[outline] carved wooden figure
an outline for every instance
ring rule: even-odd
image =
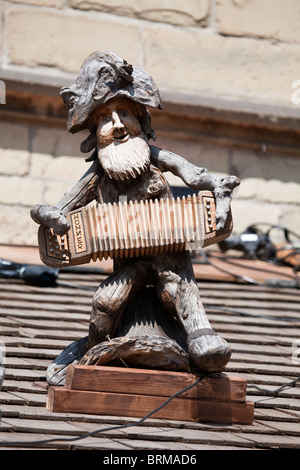
[[[83,153],[93,152],[86,160],[93,163],[82,179],[54,206],[38,205],[32,208],[31,215],[34,221],[41,225],[39,233],[42,260],[50,265],[77,264],[104,256],[111,256],[114,260],[114,271],[98,288],[93,299],[88,336],[70,345],[48,368],[47,379],[51,385],[63,384],[68,364],[73,363],[104,365],[126,365],[159,369],[219,372],[225,368],[231,353],[229,345],[211,327],[203,307],[194,275],[188,246],[189,242],[207,244],[229,235],[231,230],[230,203],[233,189],[240,183],[234,175],[221,180],[203,168],[199,168],[177,155],[150,145],[149,139],[155,139],[148,107],[162,108],[160,94],[150,75],[140,68],[131,65],[111,52],[95,52],[86,59],[74,84],[61,90],[61,95],[68,109],[68,129],[72,134],[88,128],[90,134],[80,147]],[[194,199],[194,207],[188,199],[182,204],[174,201],[168,182],[162,173],[169,171],[181,178],[187,186],[201,192]],[[188,225],[195,237],[176,238],[176,229],[185,231]],[[60,247],[53,251],[47,242],[48,237],[54,237]],[[170,232],[164,249],[162,242],[153,243],[166,232]],[[110,246],[105,245],[108,231],[112,240]],[[150,231],[150,221],[155,224]]]

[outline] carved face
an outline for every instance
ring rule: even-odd
[[[140,124],[136,105],[128,99],[123,99],[117,98],[109,101],[104,105],[99,108],[93,117],[93,122],[97,127],[96,131],[98,155],[99,160],[105,172],[112,178],[116,180],[126,181],[130,181],[143,173],[149,165],[150,161],[150,151],[147,137],[143,131]]]
[[[134,104],[128,100],[112,99],[108,103],[101,107],[94,117],[94,121],[97,125],[97,129],[96,133],[97,137],[98,148],[103,148],[113,143],[117,145],[127,142],[130,137],[135,137],[142,134],[142,129],[136,115]]]

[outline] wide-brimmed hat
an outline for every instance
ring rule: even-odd
[[[93,53],[87,57],[82,66],[79,75],[74,84],[69,87],[63,87],[59,93],[68,109],[68,120],[67,125],[68,129],[72,134],[88,128],[89,119],[97,107],[116,97],[125,97],[146,107],[162,109],[163,107],[159,91],[150,74],[140,68],[130,64],[110,51],[99,51]],[[149,115],[146,120],[150,120]]]

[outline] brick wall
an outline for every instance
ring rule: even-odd
[[[218,174],[237,174],[242,180],[242,185],[236,192],[233,204],[235,227],[238,233],[250,224],[262,221],[285,224],[292,230],[299,232],[300,171],[299,120],[300,103],[292,103],[292,83],[300,77],[300,29],[300,2],[291,0],[283,5],[281,0],[190,0],[184,3],[177,0],[38,0],[0,1],[0,77],[7,85],[7,104],[0,104],[0,243],[36,244],[36,227],[29,217],[29,208],[37,202],[54,204],[88,167],[78,149],[83,136],[72,136],[67,133],[63,108],[58,102],[56,93],[61,85],[71,83],[85,57],[96,49],[110,50],[150,72],[161,90],[163,99],[166,103],[166,121],[154,112],[153,121],[158,137],[157,145],[169,149]],[[45,92],[46,84],[52,92]]]
[[[109,49],[130,61],[151,71],[160,87],[217,96],[245,97],[262,101],[276,101],[289,104],[291,92],[291,82],[298,78],[300,53],[299,45],[300,37],[299,27],[300,5],[296,0],[291,0],[282,8],[281,0],[190,0],[186,2],[163,0],[91,1],[73,0],[25,0],[0,2],[3,17],[2,26],[2,68],[11,66],[37,68],[51,68],[76,73],[84,58],[92,51],[99,49]]]

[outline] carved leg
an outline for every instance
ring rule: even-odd
[[[143,263],[136,261],[124,266],[109,276],[100,286],[94,296],[89,328],[89,349],[103,341],[106,341],[108,336],[112,337],[118,325],[120,317],[125,308],[128,303],[147,282],[147,273],[148,275],[147,263]]]
[[[142,263],[132,263],[125,266],[111,275],[101,284],[94,297],[89,330],[89,336],[76,341],[69,345],[49,366],[47,370],[47,382],[51,385],[63,385],[65,381],[68,365],[72,363],[78,363],[93,346],[103,341],[107,341],[106,335],[112,336],[118,324],[118,321],[127,304],[138,291],[145,283],[147,265]]]
[[[223,371],[230,358],[231,350],[227,342],[215,333],[210,324],[201,301],[198,287],[194,277],[191,262],[188,254],[182,254],[181,261],[176,267],[176,273],[174,269],[157,270],[157,279],[156,286],[159,297],[166,309],[170,311],[176,312],[178,318],[181,322],[186,332],[188,348],[191,360],[201,371],[216,372]]]

